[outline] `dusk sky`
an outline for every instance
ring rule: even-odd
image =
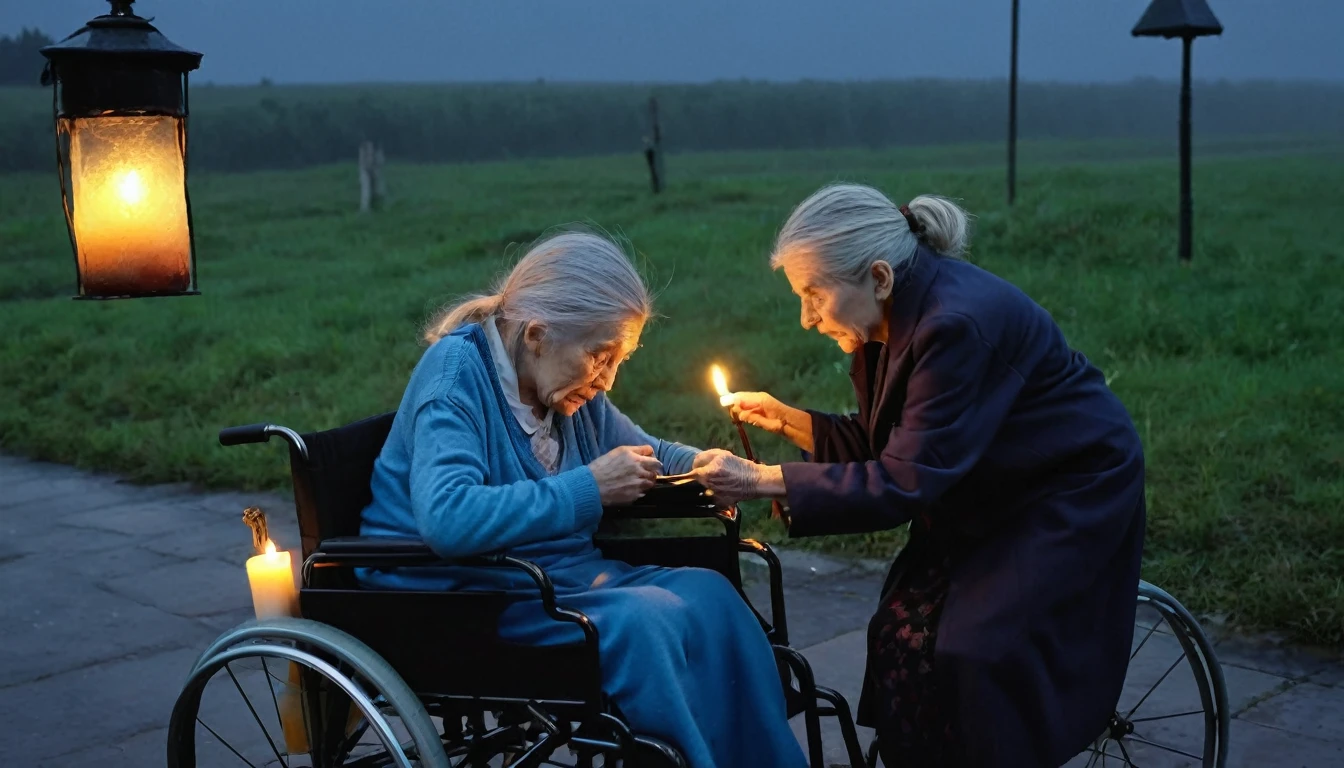
[[[199,79],[219,83],[254,83],[266,76],[279,83],[485,80],[700,81],[743,78],[772,79],[1001,78],[1007,74],[1011,0],[487,0],[141,0],[134,5],[174,41],[206,53]],[[1199,79],[1308,79],[1344,81],[1344,0],[1209,0],[1227,31],[1195,43],[1195,76]],[[1131,38],[1130,32],[1149,0],[1022,0],[1020,73],[1024,80],[1113,81],[1147,75],[1173,80],[1179,73],[1180,42]],[[34,26],[59,39],[108,7],[104,0],[0,0],[0,35]]]

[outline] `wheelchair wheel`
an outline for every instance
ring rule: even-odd
[[[1168,593],[1146,582],[1139,582],[1138,619],[1125,686],[1116,712],[1107,728],[1090,749],[1069,764],[1087,766],[1198,766],[1202,768],[1223,768],[1227,759],[1230,722],[1225,681],[1211,644],[1191,614]]]
[[[302,619],[277,619],[246,623],[222,635],[198,658],[174,707],[169,724],[166,761],[169,768],[219,766],[299,768],[382,768],[451,768],[439,732],[420,699],[382,658],[354,637],[327,625]]]

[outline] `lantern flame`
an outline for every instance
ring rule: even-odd
[[[124,203],[131,206],[139,204],[146,196],[146,187],[137,170],[129,170],[120,175],[117,185],[118,195]]]
[[[730,393],[727,386],[726,377],[721,367],[717,365],[713,365],[711,369],[711,376],[714,388],[719,396],[720,404],[725,407],[733,405],[735,401],[734,395]]]
[[[267,538],[265,546],[265,555],[273,555],[277,552],[275,543],[271,539]]]

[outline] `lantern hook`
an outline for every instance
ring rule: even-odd
[[[135,0],[108,0],[112,7],[111,11],[111,15],[116,16],[133,16],[135,15],[131,8]]]

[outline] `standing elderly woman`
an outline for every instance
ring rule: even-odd
[[[1143,455],[1132,421],[1097,369],[1069,346],[1049,314],[1012,285],[958,258],[967,244],[968,216],[942,197],[920,196],[900,208],[868,186],[836,185],[817,192],[794,211],[778,237],[771,267],[782,268],[802,304],[802,324],[834,339],[853,358],[851,372],[859,413],[835,415],[792,408],[763,393],[739,393],[735,410],[742,420],[788,438],[803,450],[806,462],[757,466],[720,451],[704,452],[695,461],[704,483],[729,500],[770,496],[786,500],[792,536],[871,532],[909,524],[909,542],[895,559],[869,629],[867,670],[859,720],[876,729],[885,766],[1058,766],[1088,746],[1103,730],[1121,692],[1132,638],[1145,518]]]
[[[728,580],[708,570],[636,567],[603,558],[592,541],[605,506],[631,503],[652,486],[657,473],[689,471],[697,450],[647,435],[607,399],[619,366],[634,350],[652,307],[645,285],[621,249],[604,237],[566,232],[536,244],[491,293],[451,307],[433,321],[426,335],[431,345],[414,370],[372,478],[373,501],[364,511],[361,535],[419,537],[444,558],[503,552],[533,561],[549,573],[561,605],[588,615],[598,629],[604,689],[635,731],[662,738],[680,749],[693,768],[731,768],[750,765],[804,767],[806,760],[788,725],[780,678],[770,646],[756,618]],[[530,581],[500,584],[506,574],[440,569],[435,573],[418,570],[364,573],[371,586],[408,589],[532,586]],[[543,645],[575,641],[574,627],[550,620],[536,599],[513,605],[502,617],[502,632],[512,640]]]

